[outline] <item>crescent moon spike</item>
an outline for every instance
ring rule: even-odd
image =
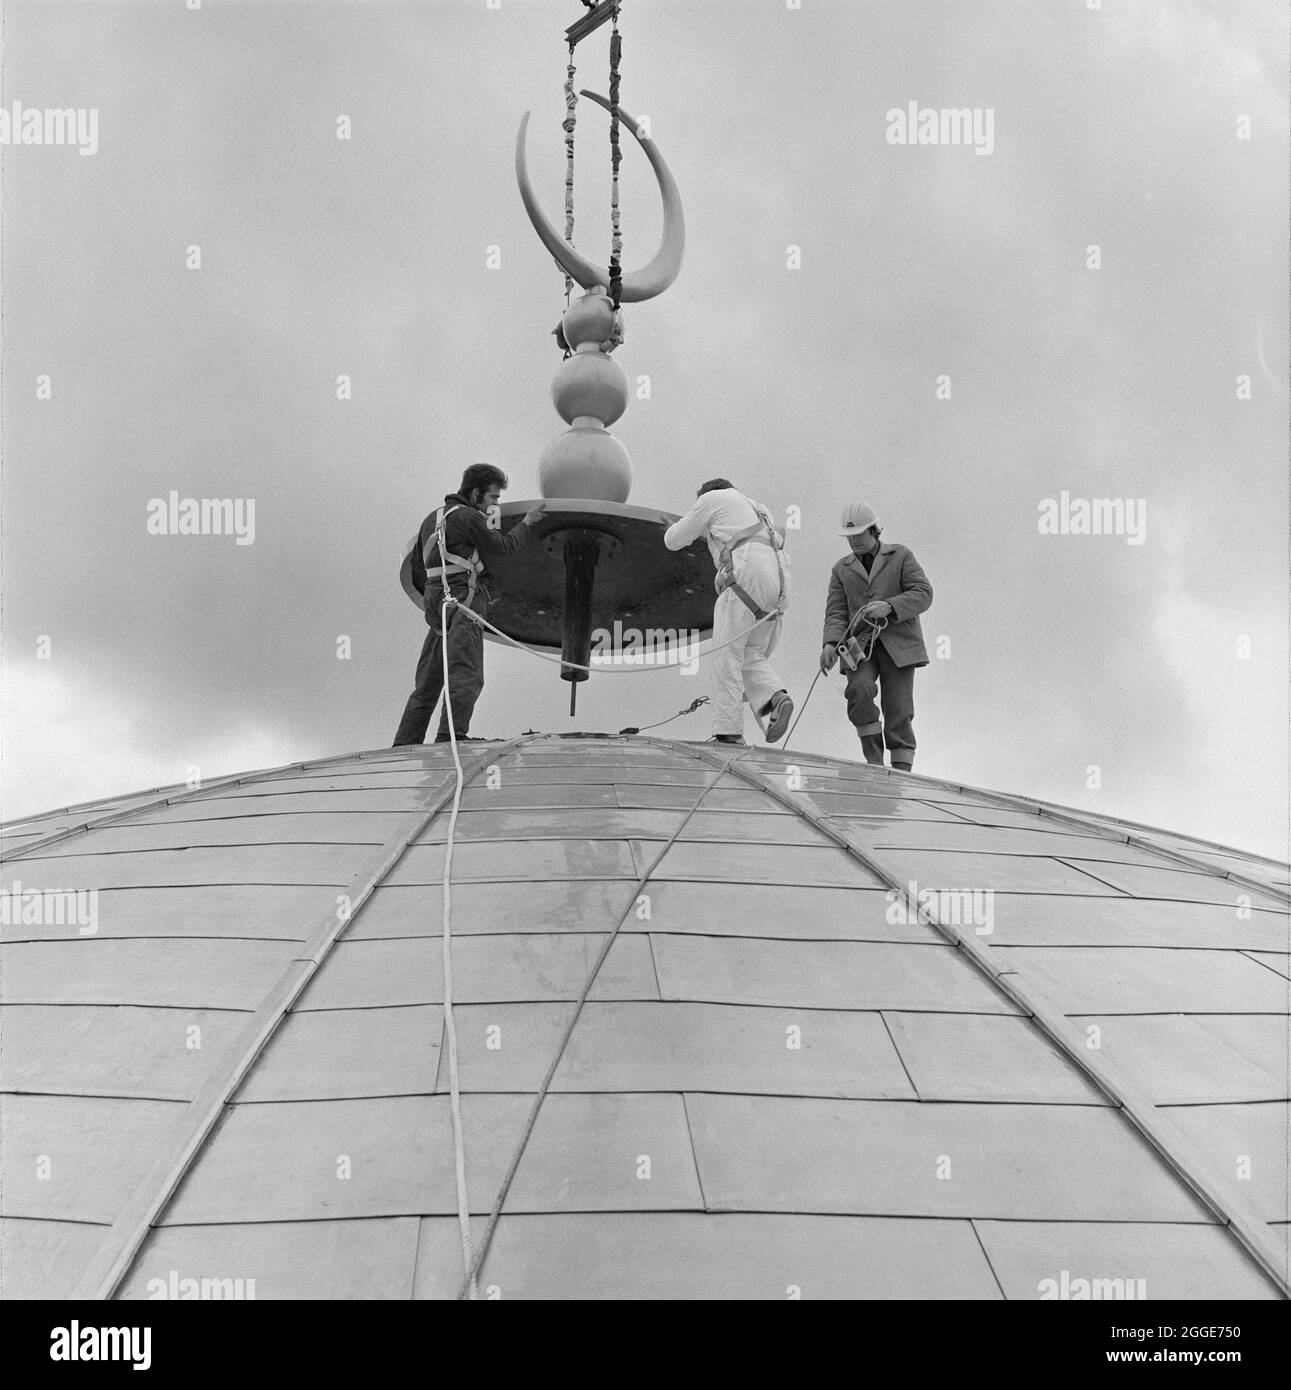
[[[608,288],[609,272],[598,267],[577,252],[554,228],[544,214],[533,192],[527,171],[526,136],[530,113],[526,112],[521,121],[517,136],[515,155],[516,176],[522,200],[532,225],[549,252],[573,279],[586,291],[597,285]]]
[[[680,270],[685,245],[685,226],[679,190],[654,141],[640,133],[637,121],[619,106],[620,121],[626,123],[649,160],[659,185],[663,206],[663,229],[659,246],[650,262],[643,269],[622,275],[621,302],[640,302],[658,295],[672,284]],[[609,270],[585,258],[558,234],[543,213],[535,197],[528,177],[525,145],[529,115],[527,111],[521,121],[516,144],[516,175],[525,209],[538,235],[552,255],[581,287],[588,290],[597,285],[609,289]],[[611,112],[613,108],[607,99],[594,92],[583,90],[581,94]]]
[[[679,190],[672,175],[652,138],[641,134],[639,122],[619,105],[619,120],[627,125],[650,162],[660,189],[663,207],[663,228],[659,245],[651,261],[642,269],[622,276],[621,298],[623,302],[638,302],[657,296],[674,282],[681,268],[685,242],[684,217]],[[613,107],[607,99],[592,91],[581,88],[581,94],[612,113]]]

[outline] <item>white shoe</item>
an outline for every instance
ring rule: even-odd
[[[772,697],[772,708],[767,721],[765,736],[768,743],[775,743],[786,734],[795,707],[787,692],[781,691]]]

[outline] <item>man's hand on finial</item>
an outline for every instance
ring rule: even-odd
[[[621,309],[613,313],[611,336],[598,344],[600,350],[608,355],[624,342],[624,323]]]

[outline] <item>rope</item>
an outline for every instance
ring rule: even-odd
[[[638,674],[642,671],[669,670],[684,665],[686,661],[656,663],[638,668],[613,667],[608,665],[592,666],[567,661],[561,657],[551,656],[527,646],[503,632],[479,614],[454,599],[469,619],[488,629],[511,645],[539,659],[572,669],[601,674]],[[703,655],[708,656],[742,639],[762,623],[781,616],[778,610],[772,610],[726,642],[710,648]]]
[[[472,1249],[457,1044],[452,1002],[451,925],[451,872],[455,833],[464,781],[452,711],[448,650],[449,611],[454,609],[524,651],[540,659],[589,671],[597,669],[542,654],[508,636],[451,594],[445,563],[440,576],[443,593],[441,608],[441,653],[443,669],[443,698],[456,774],[456,782],[447,836],[442,880],[443,892],[442,958],[444,1023],[448,1049],[451,1112],[460,1241],[465,1274],[456,1298],[478,1300],[478,1273],[544,1099],[591,988],[642,887],[677,838],[709,790],[725,772],[727,766],[750,749],[729,758],[717,775],[705,788],[678,827],[640,879],[630,901],[600,953],[540,1089],[477,1250]],[[448,556],[445,529],[446,517],[441,512],[436,529],[441,561]],[[776,610],[755,621],[749,628],[710,652],[736,642],[767,620],[781,615]],[[710,697],[701,695],[690,706],[662,723],[697,710]],[[666,663],[654,669],[665,669],[682,663]],[[633,674],[637,672],[621,670],[614,673]]]
[[[805,711],[817,682],[826,672],[818,671],[810,686],[806,697],[788,732],[782,745],[782,751],[787,749],[794,732]]]
[[[620,736],[627,735],[635,735],[647,730],[659,727],[678,718],[697,711],[701,706],[709,701],[710,696],[700,696],[687,707],[666,719],[650,725],[639,727],[627,727],[619,731]]]
[[[619,196],[619,173],[621,160],[619,102],[620,80],[621,38],[618,27],[619,10],[617,4],[612,17],[612,32],[610,42],[610,71],[609,98],[611,110],[610,140],[611,150],[611,200],[612,246],[609,268],[611,298],[615,310],[619,310],[622,285],[621,261],[622,249]]]
[[[584,1006],[601,968],[648,879],[679,837],[708,793],[726,773],[731,764],[753,750],[747,748],[723,761],[715,776],[704,786],[699,796],[654,860],[637,881],[628,904],[603,947],[584,987],[536,1096],[526,1124],[501,1186],[472,1264],[458,1291],[457,1298],[462,1299],[474,1283],[487,1252],[509,1190],[537,1120],[540,1110]]]
[[[562,127],[565,132],[564,142],[566,147],[565,210],[566,217],[565,240],[572,246],[574,234],[574,158],[577,94],[575,86],[576,69],[574,60],[575,44],[570,42],[565,92],[566,115]],[[569,306],[573,285],[573,278],[566,269],[564,276],[566,308]]]
[[[452,596],[447,576],[446,513],[441,509],[436,528],[441,564],[441,581],[444,597],[441,606],[441,652],[443,668],[443,704],[449,728],[451,748],[456,771],[456,783],[447,836],[442,881],[443,890],[442,951],[444,1021],[448,1048],[451,1116],[452,1120],[459,1227],[464,1270],[473,1269],[469,1203],[467,1188],[456,1031],[454,1018],[451,949],[451,871],[456,827],[464,781],[464,774],[459,754],[450,694],[448,655],[448,628],[450,607],[470,612]],[[478,1289],[473,1273],[469,1279],[469,1297],[478,1300]]]
[[[818,670],[809,688],[807,695],[788,732],[782,745],[782,750],[786,750],[794,732],[806,709],[816,685],[822,675],[826,674],[824,670]],[[872,630],[862,653],[862,658],[868,660],[872,653],[874,643],[880,631],[887,625],[886,618],[881,618],[876,622],[864,621],[870,624]],[[851,623],[847,631],[851,632]]]
[[[881,617],[877,619],[861,619],[871,626],[871,631],[863,646],[861,660],[869,660],[873,651],[874,644],[879,634],[887,625],[887,617]]]
[[[472,1252],[457,1044],[452,1002],[451,925],[451,870],[457,820],[464,781],[452,711],[448,651],[449,612],[454,609],[536,658],[587,671],[598,669],[539,653],[510,637],[452,595],[445,562],[440,576],[443,593],[441,608],[441,652],[443,668],[443,698],[457,778],[447,836],[442,882],[443,892],[442,960],[444,983],[444,1021],[448,1048],[450,1097],[460,1238],[465,1275],[457,1297],[478,1300],[478,1270],[487,1251],[502,1206],[536,1120],[538,1111],[590,989],[631,907],[631,902],[610,936],[595,965],[537,1099],[477,1251]],[[710,783],[637,885],[642,885],[681,832],[710,787]],[[446,516],[441,513],[435,528],[442,562],[448,555],[445,530]],[[721,646],[728,646],[779,613],[772,611]],[[710,697],[704,695],[669,720],[694,711]],[[664,663],[652,669],[667,669],[682,663]],[[637,674],[623,669],[612,673]]]

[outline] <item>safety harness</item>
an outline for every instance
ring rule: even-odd
[[[757,521],[722,545],[720,552],[720,562],[715,581],[716,590],[719,595],[727,589],[732,589],[758,620],[783,611],[785,593],[784,563],[781,557],[783,546],[766,511],[750,501],[758,517]],[[769,545],[776,556],[780,586],[775,606],[771,609],[762,609],[735,579],[733,552],[739,547],[750,542]]]
[[[441,507],[437,510],[434,531],[427,538],[423,550],[428,592],[431,579],[438,579],[447,588],[447,576],[464,573],[468,575],[466,604],[472,604],[476,591],[478,576],[485,570],[477,548],[473,547],[468,558],[462,559],[448,551],[445,540],[445,523],[448,516],[464,505],[459,503],[447,508]],[[439,566],[432,566],[430,562],[435,549],[443,561]]]

